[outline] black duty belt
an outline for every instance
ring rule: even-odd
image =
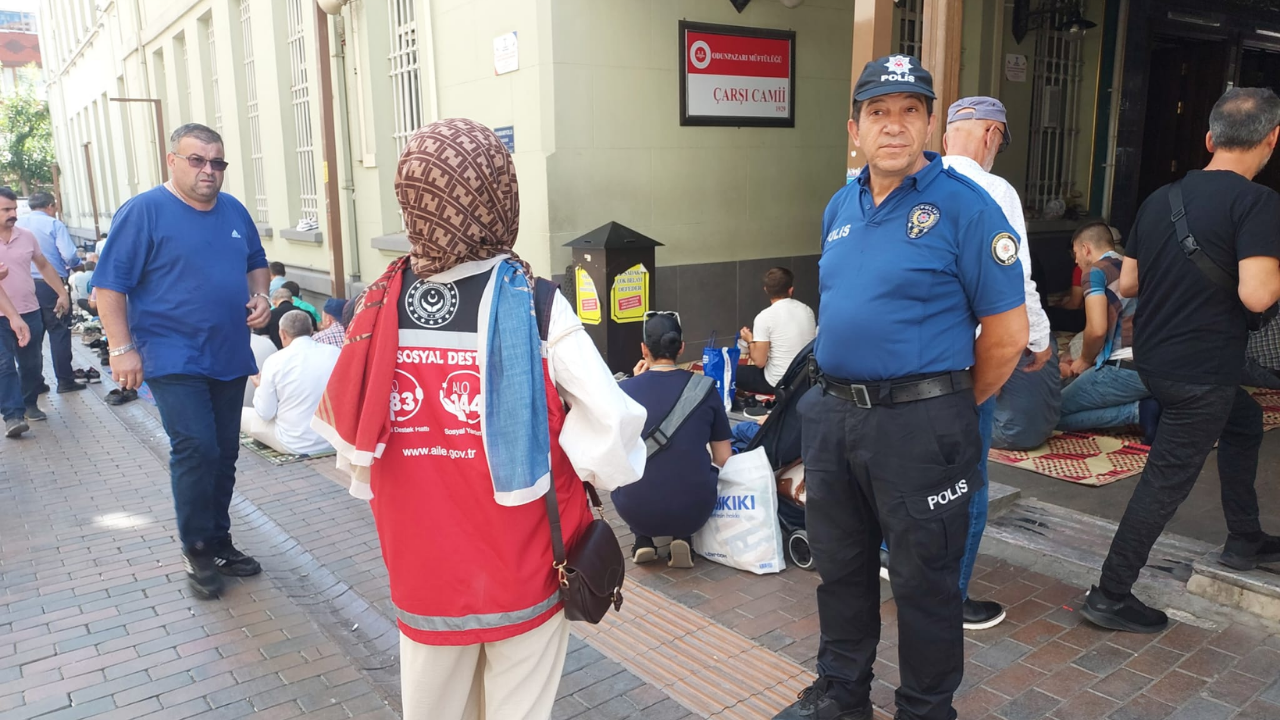
[[[869,408],[875,405],[907,403],[950,395],[973,387],[973,379],[969,370],[946,373],[921,379],[906,381],[888,381],[888,397],[881,397],[885,382],[856,383],[827,376],[822,377],[819,382],[825,393],[853,403],[862,408]]]
[[[1114,360],[1109,360],[1104,364],[1123,369],[1136,370],[1136,366],[1133,360],[1129,359],[1118,359]]]

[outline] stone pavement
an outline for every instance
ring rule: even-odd
[[[0,717],[267,717],[398,718],[396,635],[375,531],[367,507],[348,498],[326,459],[277,467],[245,450],[233,515],[237,542],[262,560],[264,575],[237,583],[216,603],[192,599],[182,575],[164,464],[166,441],[152,408],[139,401],[113,410],[99,400],[109,381],[88,392],[41,399],[51,418],[22,440],[0,442]],[[1084,625],[1073,610],[1082,590],[983,555],[972,592],[1010,606],[1008,622],[967,638],[965,681],[957,703],[961,719],[1096,718],[1280,718],[1280,637],[1259,623],[1191,619],[1158,636],[1119,635]],[[554,718],[768,718],[811,679],[817,650],[816,574],[792,568],[774,576],[753,576],[700,560],[693,570],[673,570],[660,563],[632,569],[624,610],[598,627],[576,626]],[[884,585],[883,628],[873,699],[891,715],[897,661],[895,608]],[[627,530],[610,514],[626,548]]]

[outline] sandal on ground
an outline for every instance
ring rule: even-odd
[[[109,392],[105,398],[105,402],[110,405],[122,405],[137,399],[137,392],[131,389],[127,390],[114,389]]]

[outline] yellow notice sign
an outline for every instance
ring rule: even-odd
[[[600,302],[594,283],[586,270],[578,266],[575,271],[575,290],[577,315],[583,324],[597,325],[601,323],[602,317]]]
[[[611,318],[618,323],[642,322],[648,309],[649,285],[649,274],[642,264],[637,264],[615,278],[611,292]]]

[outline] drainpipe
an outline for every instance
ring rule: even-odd
[[[350,243],[348,283],[354,283],[361,280],[358,240],[358,226],[356,218],[353,154],[354,150],[358,146],[351,138],[352,124],[349,120],[349,96],[346,86],[345,52],[347,33],[346,23],[341,15],[335,18],[335,26],[338,30],[338,40],[335,45],[333,56],[337,65],[337,75],[344,80],[338,91],[338,112],[348,119],[347,127],[348,133],[346,140],[348,151],[345,155],[344,169],[347,182],[341,189],[347,191],[346,204],[350,219],[350,226],[355,234],[356,242]]]
[[[325,187],[327,224],[331,261],[332,296],[341,299],[346,298],[346,287],[338,184],[331,172],[337,173],[336,138],[334,115],[335,105],[334,100],[332,70],[330,63],[330,32],[328,15],[318,3],[314,8],[317,33],[317,57],[319,61],[323,141],[324,145],[323,176]]]

